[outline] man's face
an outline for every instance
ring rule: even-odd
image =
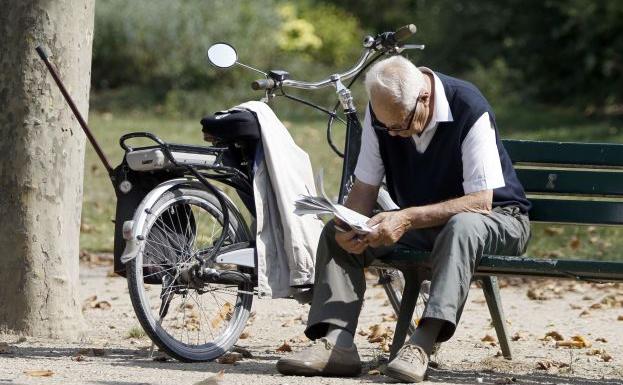
[[[427,120],[429,112],[429,102],[430,96],[427,91],[423,91],[417,99],[416,103],[410,110],[405,110],[403,106],[395,103],[388,102],[387,99],[377,98],[381,100],[376,103],[372,103],[375,114],[377,118],[385,127],[391,136],[409,137],[415,134],[419,134],[424,130]]]

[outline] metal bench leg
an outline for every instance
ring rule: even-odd
[[[497,277],[493,276],[484,276],[479,278],[482,282],[482,287],[492,320],[496,332],[503,356],[507,359],[512,359],[512,355],[511,351],[509,338],[502,306]]]
[[[419,293],[421,282],[419,275],[416,271],[403,271],[405,283],[404,289],[402,294],[402,298],[395,331],[390,351],[390,360],[394,358],[398,351],[403,346],[408,331],[411,324],[414,311]]]

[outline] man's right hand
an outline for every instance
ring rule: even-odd
[[[354,254],[359,254],[363,253],[368,246],[366,242],[353,230],[345,231],[341,231],[336,229],[335,235],[335,239],[339,246],[348,252]],[[340,224],[337,220],[334,226],[340,226]]]

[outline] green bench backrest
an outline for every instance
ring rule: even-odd
[[[623,224],[623,144],[572,143],[566,142],[541,142],[518,140],[504,140],[504,145],[512,160],[518,175],[533,206],[530,215],[532,221],[587,224],[618,225]]]

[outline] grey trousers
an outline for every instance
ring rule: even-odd
[[[422,317],[423,323],[428,317],[445,321],[438,339],[439,343],[448,340],[454,333],[464,307],[477,262],[483,254],[520,255],[524,252],[530,237],[529,219],[516,206],[495,207],[489,214],[461,213],[454,216],[443,226],[409,231],[398,242],[420,250],[430,251],[431,285],[429,299]],[[316,261],[314,293],[305,334],[313,340],[324,336],[331,325],[343,328],[354,334],[356,329],[363,302],[366,285],[363,269],[371,264],[377,258],[390,252],[393,247],[368,248],[362,255],[349,254],[335,242],[335,230],[332,221],[326,225],[320,238]]]

